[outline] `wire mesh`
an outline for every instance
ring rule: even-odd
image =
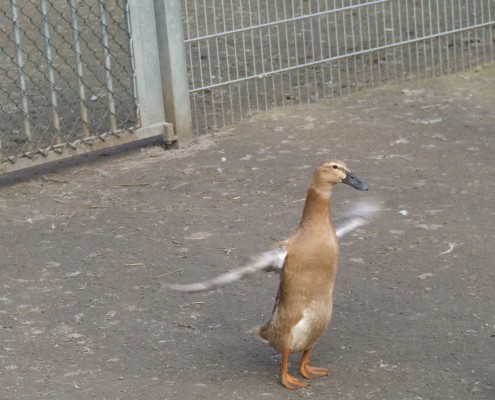
[[[138,124],[133,86],[133,72],[127,25],[127,11],[126,0],[11,0],[0,2],[0,165],[5,162],[14,162],[20,157],[34,157],[52,150],[59,151],[68,146],[77,147],[81,141],[89,145],[121,130],[134,127]]]
[[[183,0],[183,15],[193,123],[196,132],[201,133],[233,123],[257,111],[275,107],[282,107],[345,95],[363,88],[374,87],[387,82],[406,81],[459,72],[471,67],[494,61],[495,21],[495,0],[207,0]]]

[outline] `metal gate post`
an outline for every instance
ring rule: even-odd
[[[162,89],[167,121],[173,123],[175,134],[180,143],[186,143],[192,139],[191,113],[189,95],[186,60],[184,42],[181,4],[181,0],[154,0],[159,53],[162,76]]]
[[[135,73],[134,80],[134,87],[137,99],[138,116],[140,123],[140,127],[133,134],[140,139],[161,134],[166,142],[172,142],[176,140],[172,125],[166,121],[162,92],[156,89],[161,87],[161,78],[156,25],[153,1],[128,0],[129,32],[130,30],[132,60]]]

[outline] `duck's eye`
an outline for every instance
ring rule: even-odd
[[[339,167],[337,165],[333,165],[333,169],[337,169]]]

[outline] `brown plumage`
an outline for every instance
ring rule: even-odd
[[[207,281],[185,285],[161,284],[165,288],[179,291],[192,292],[210,290],[234,281],[260,270],[281,272],[281,276],[279,288],[271,318],[267,323],[255,329],[254,333],[262,340],[282,353],[281,374],[281,382],[288,389],[302,388],[305,384],[288,373],[288,357],[291,352],[303,352],[299,365],[300,372],[303,377],[310,379],[329,374],[327,369],[309,366],[309,360],[312,347],[321,337],[329,323],[332,315],[333,293],[339,255],[339,245],[338,238],[368,222],[372,215],[378,211],[378,206],[372,202],[364,202],[356,205],[334,225],[329,209],[333,187],[338,183],[345,183],[359,190],[367,190],[367,186],[354,176],[342,161],[325,161],[315,169],[307,195],[300,224],[292,237],[278,244],[271,250],[254,257],[245,265]]]
[[[316,168],[307,196],[300,224],[294,235],[287,241],[286,248],[287,254],[281,275],[280,285],[271,319],[264,325],[258,328],[255,333],[272,347],[282,353],[281,374],[281,382],[287,389],[295,389],[306,385],[288,373],[288,357],[291,352],[304,352],[300,362],[300,374],[309,379],[328,374],[328,369],[308,366],[311,348],[320,338],[329,324],[332,315],[333,293],[339,255],[339,243],[329,210],[332,189],[335,184],[344,182],[360,190],[367,190],[367,186],[358,180],[350,171],[342,161],[326,161]]]

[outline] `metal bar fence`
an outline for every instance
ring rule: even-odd
[[[165,140],[175,137],[171,125],[166,123],[162,93],[155,88],[162,85],[154,6],[157,1],[123,0],[11,0],[0,2],[0,173],[9,171],[151,136],[163,135]]]
[[[495,24],[495,0],[221,0],[182,0],[186,49],[194,130],[198,133],[225,126],[261,110],[292,105],[340,96],[360,89],[378,86],[388,82],[407,81],[460,72],[471,67],[494,61]]]

